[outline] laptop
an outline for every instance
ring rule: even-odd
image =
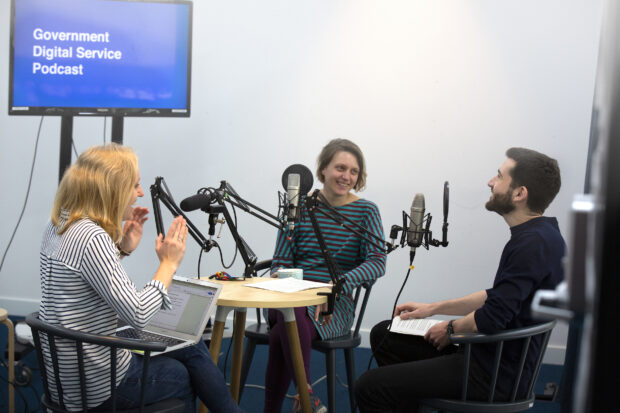
[[[196,279],[174,276],[168,291],[168,295],[171,301],[172,309],[168,310],[159,310],[143,330],[136,329],[130,326],[124,326],[117,329],[116,335],[120,337],[139,339],[149,341],[158,341],[166,343],[167,347],[164,351],[151,353],[152,356],[162,354],[195,344],[201,339],[208,320],[216,307],[216,303],[222,288],[221,284]]]

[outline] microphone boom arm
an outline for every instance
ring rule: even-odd
[[[242,209],[246,212],[256,217],[274,227],[280,229],[284,226],[283,222],[276,216],[251,203],[239,196],[236,192],[227,190],[229,186],[226,181],[222,181],[222,184],[225,188],[226,192],[222,200]],[[255,212],[252,209],[259,211],[262,215]]]
[[[324,316],[332,314],[335,302],[340,299],[345,281],[342,271],[332,254],[327,247],[316,217],[316,212],[318,211],[342,227],[351,231],[371,244],[388,253],[391,251],[388,244],[383,240],[370,232],[365,228],[351,220],[337,211],[330,205],[326,202],[319,202],[320,191],[317,189],[311,195],[305,198],[305,203],[308,214],[323,257],[327,267],[333,284],[331,293],[316,293],[319,295],[326,295],[328,298],[328,310],[320,313]]]
[[[174,201],[165,182],[163,177],[156,177],[155,182],[150,188],[151,196],[153,207],[154,218],[156,226],[157,234],[164,234],[162,215],[159,202],[163,203],[166,207],[175,217],[180,215],[184,217],[187,223],[189,233],[192,237],[205,252],[209,252],[212,247],[218,245],[215,241],[207,239],[181,210]]]
[[[240,197],[227,181],[221,180],[219,189],[214,192],[216,201],[218,205],[209,205],[202,209],[208,213],[213,214],[222,213],[230,230],[237,249],[241,256],[244,263],[244,277],[250,277],[256,273],[254,269],[258,258],[252,249],[241,236],[238,231],[235,221],[231,215],[226,203],[239,208],[246,212],[279,229],[284,228],[284,223],[274,215]]]
[[[214,213],[223,213],[227,224],[230,230],[237,248],[244,262],[244,277],[251,277],[254,272],[254,268],[257,261],[257,256],[238,232],[237,227],[224,201],[230,202],[233,206],[237,206],[250,213],[248,206],[243,205],[247,203],[237,195],[236,198],[242,202],[233,203],[229,200],[229,196],[235,196],[236,192],[228,185],[226,181],[221,181],[220,189],[222,192],[216,190],[216,198],[219,205],[217,206],[209,206],[206,208],[207,212]]]

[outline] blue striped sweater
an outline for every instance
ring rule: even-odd
[[[328,248],[341,269],[346,280],[344,284],[344,295],[335,304],[332,320],[324,325],[314,322],[322,340],[346,334],[351,328],[355,317],[352,295],[358,286],[367,281],[374,281],[385,273],[386,256],[384,252],[333,221],[318,211],[316,215],[318,223]],[[292,231],[285,230],[278,233],[275,251],[272,264],[272,272],[280,268],[302,268],[304,272],[304,279],[321,282],[331,282],[330,275],[320,250],[310,219],[304,206],[302,206],[301,219]],[[334,208],[349,219],[359,224],[378,237],[384,239],[382,223],[378,207],[369,200],[359,199],[351,203]],[[308,307],[308,314],[314,320],[316,306]]]

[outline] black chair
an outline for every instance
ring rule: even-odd
[[[62,396],[63,392],[60,376],[59,362],[56,356],[56,343],[59,338],[69,340],[74,342],[77,356],[83,411],[88,411],[85,378],[83,354],[83,343],[88,343],[108,347],[110,351],[111,389],[111,395],[114,406],[116,398],[116,355],[117,349],[130,349],[144,352],[143,361],[143,377],[146,378],[151,351],[163,351],[166,347],[164,343],[148,342],[138,340],[92,334],[68,329],[57,325],[53,325],[40,320],[37,313],[32,313],[26,317],[26,322],[31,327],[39,364],[44,392],[41,398],[41,402],[44,407],[42,411],[67,412]],[[152,404],[144,406],[145,387],[142,387],[140,408],[121,411],[127,413],[142,412],[175,413],[185,411],[185,404],[182,400],[171,398]],[[59,398],[59,403],[55,403],[51,397],[49,384],[47,378],[48,373],[41,344],[41,340],[44,336],[47,341],[51,355],[52,372],[50,372],[55,378],[55,390]],[[122,412],[114,407],[112,412]]]
[[[326,355],[326,363],[328,394],[328,411],[335,412],[336,376],[336,350],[340,349],[344,350],[351,412],[355,412],[356,408],[354,393],[354,385],[356,378],[355,372],[354,349],[361,344],[361,337],[359,332],[372,287],[374,282],[368,282],[359,286],[356,290],[354,298],[354,307],[356,311],[362,290],[365,290],[360,310],[357,316],[354,330],[342,336],[326,340],[315,340],[312,344],[312,348]],[[257,344],[269,344],[267,322],[262,322],[259,315],[258,323],[248,326],[245,331],[246,343],[242,363],[240,386],[240,399],[244,388],[255,350]]]
[[[553,320],[545,323],[507,331],[492,335],[476,334],[451,334],[452,343],[464,345],[465,355],[465,362],[463,372],[463,385],[460,399],[421,399],[419,412],[426,412],[434,410],[456,412],[487,413],[502,412],[518,412],[526,410],[532,407],[535,401],[534,386],[540,370],[544,353],[548,343],[551,332],[557,321]],[[466,399],[471,351],[471,344],[495,343],[495,356],[487,400],[481,401]],[[494,400],[504,342],[518,340],[523,343],[519,361],[517,374],[514,378],[514,384],[508,401],[498,401]],[[541,349],[534,366],[533,372],[527,387],[527,392],[525,396],[518,395],[518,390],[523,377],[523,369],[527,354],[531,347],[532,337],[542,335]]]

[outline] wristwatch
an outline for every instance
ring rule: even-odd
[[[453,322],[456,320],[451,320],[448,322],[447,329],[447,334],[450,335],[454,334]]]

